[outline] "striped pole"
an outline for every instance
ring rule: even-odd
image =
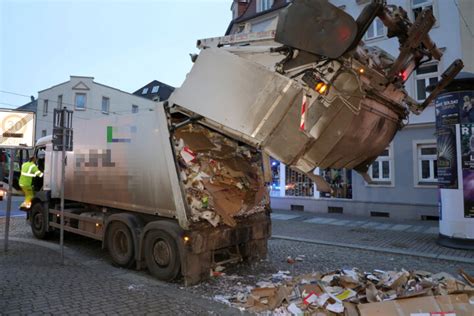
[[[301,117],[300,126],[300,130],[303,131],[305,130],[305,119],[307,107],[307,98],[305,94],[303,96],[301,110]]]

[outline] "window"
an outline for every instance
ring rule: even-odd
[[[437,148],[435,143],[428,144],[417,144],[417,154],[418,184],[432,184],[437,182]]]
[[[432,64],[426,64],[419,67],[416,71],[415,81],[416,83],[416,99],[419,101],[424,101],[427,96],[426,88],[430,85],[436,84],[438,81],[438,64]]]
[[[43,131],[42,129],[41,136],[41,137],[45,137],[47,135],[47,131],[45,128]]]
[[[58,95],[57,103],[57,107],[58,109],[62,109],[63,95]]]
[[[48,100],[44,100],[43,103],[43,116],[47,116],[48,112]]]
[[[433,0],[411,0],[411,5],[413,14],[413,18],[416,19],[419,14],[424,10],[426,9],[430,9],[433,10],[433,14],[435,14],[433,3]]]
[[[147,94],[148,92],[148,88],[144,88],[142,92],[142,94]]]
[[[157,93],[159,90],[159,86],[153,86],[152,89],[151,93]]]
[[[86,106],[86,94],[84,93],[76,93],[75,96],[75,109],[78,110],[85,110]]]
[[[268,10],[272,7],[274,1],[272,0],[257,0],[257,12],[260,12]]]
[[[376,184],[391,184],[392,180],[392,150],[389,146],[373,163],[369,169],[368,173],[372,179]]]
[[[132,105],[132,113],[138,113],[139,109],[138,105]]]
[[[365,35],[365,39],[368,40],[380,37],[383,37],[385,34],[385,28],[382,21],[378,18],[376,18],[369,27]]]
[[[309,177],[302,173],[296,171],[292,169],[285,165],[285,196],[299,196],[314,197],[314,186],[312,181]]]
[[[101,107],[102,113],[107,114],[109,113],[110,105],[110,99],[106,97],[102,97],[102,105]]]

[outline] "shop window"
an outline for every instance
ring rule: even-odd
[[[280,162],[272,158],[270,160],[272,176],[271,188],[270,195],[273,196],[280,196]]]
[[[337,198],[341,198],[352,199],[352,174],[351,170],[345,169],[324,169],[320,171],[320,174],[324,179],[332,188],[332,193],[328,193],[320,192],[320,197],[330,198],[332,197]]]
[[[312,180],[304,174],[296,171],[286,166],[285,174],[286,179],[285,196],[311,197],[315,196],[314,195],[314,186]]]

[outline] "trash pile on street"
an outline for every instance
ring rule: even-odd
[[[264,211],[269,202],[268,193],[264,184],[261,155],[257,152],[226,137],[196,124],[190,124],[175,131],[175,150],[181,171],[180,175],[185,187],[187,202],[192,211],[192,220],[197,222],[203,219],[216,226],[221,222],[233,228],[236,224],[235,217],[246,216],[259,212]]]
[[[237,288],[238,292],[228,296],[220,296],[213,298],[227,303],[237,308],[263,315],[321,315],[374,316],[378,315],[389,316],[401,316],[405,315],[424,316],[436,315],[453,316],[474,316],[474,278],[460,269],[464,282],[445,272],[435,274],[425,271],[389,271],[375,270],[371,272],[363,272],[354,268],[339,270],[323,274],[319,272],[292,277],[289,271],[280,271],[267,279],[256,283],[255,287],[249,286]]]

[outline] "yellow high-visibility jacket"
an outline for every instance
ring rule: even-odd
[[[44,175],[43,174],[36,165],[35,163],[29,161],[24,163],[21,168],[21,175],[19,181],[19,185],[22,186],[32,186],[32,182],[33,178],[37,176],[41,177]]]

